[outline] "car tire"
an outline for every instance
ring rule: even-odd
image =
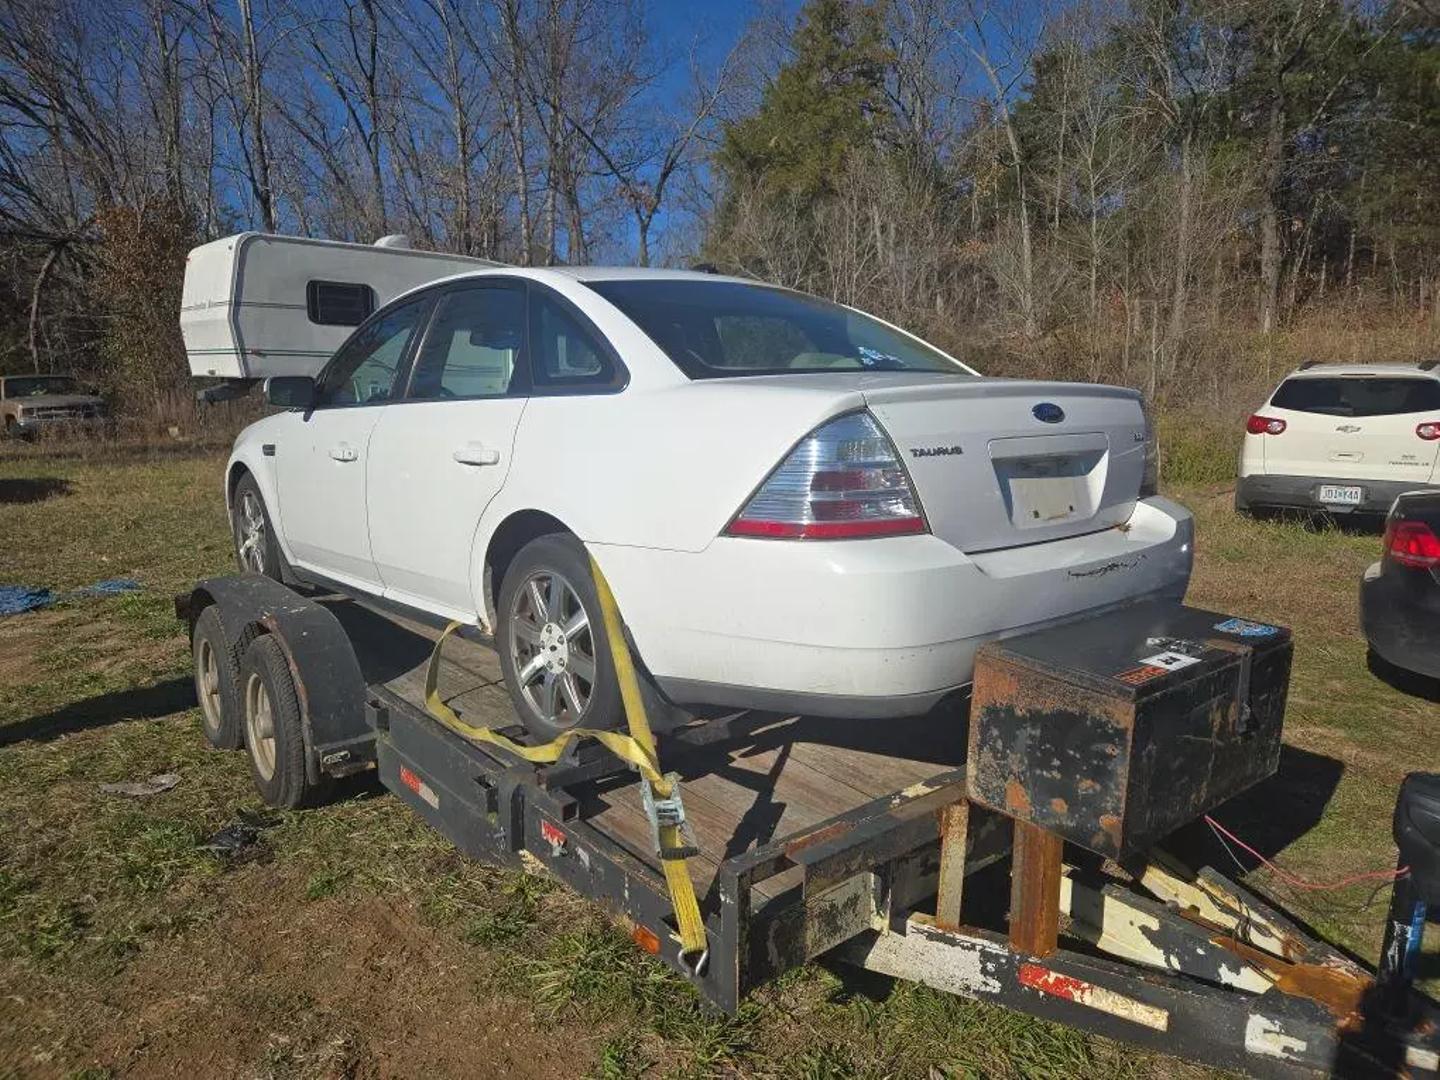
[[[244,740],[250,762],[253,781],[264,802],[271,807],[293,809],[311,802],[316,791],[307,781],[302,714],[296,687],[283,649],[272,634],[263,634],[250,644],[240,665],[239,692]]]
[[[614,728],[623,721],[623,705],[588,554],[579,540],[570,534],[554,533],[534,539],[519,550],[504,573],[498,600],[496,643],[506,684],[515,708],[527,731],[537,740],[550,741],[573,727]]]
[[[272,520],[254,476],[246,472],[237,483],[232,497],[231,512],[232,536],[237,562],[242,571],[260,573],[282,583],[286,579],[286,566],[276,538]]]
[[[195,622],[192,637],[195,689],[201,713],[201,729],[208,742],[217,749],[234,750],[243,747],[242,724],[239,693],[239,653],[249,641],[248,636],[240,648],[231,642],[214,605],[205,608]]]

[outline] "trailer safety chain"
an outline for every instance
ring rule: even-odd
[[[702,976],[708,964],[708,941],[686,860],[698,853],[692,831],[685,818],[677,775],[661,773],[656,747],[615,599],[599,566],[592,557],[591,566],[610,649],[620,687],[629,733],[576,727],[539,746],[525,746],[489,728],[467,724],[440,697],[438,689],[440,655],[445,640],[464,624],[451,621],[437,640],[427,664],[425,680],[425,705],[431,716],[460,735],[473,740],[491,743],[531,763],[546,764],[558,761],[573,740],[591,738],[642,773],[642,803],[662,866],[678,928],[680,965],[694,977]]]

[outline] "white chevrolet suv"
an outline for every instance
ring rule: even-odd
[[[314,380],[292,375],[267,381],[270,402],[289,407],[242,432],[227,469],[226,487],[238,556],[246,569],[374,597],[427,616],[476,624],[492,634],[518,714],[537,735],[619,720],[621,707],[587,560],[593,556],[612,586],[646,676],[675,705],[737,707],[849,717],[916,715],[970,680],[975,649],[985,640],[1150,598],[1184,596],[1192,564],[1192,519],[1183,508],[1155,495],[1154,450],[1139,394],[1115,387],[987,379],[914,336],[848,307],[753,282],[688,271],[499,268],[446,279],[402,296],[368,318]]]
[[[1420,365],[1343,364],[1323,365],[1308,363],[1285,378],[1257,413],[1248,418],[1240,460],[1235,502],[1237,510],[1295,509],[1385,514],[1400,493],[1440,485],[1436,470],[1437,450],[1440,446],[1440,376],[1433,361]]]

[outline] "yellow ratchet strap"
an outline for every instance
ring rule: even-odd
[[[463,624],[451,621],[437,640],[427,665],[425,681],[425,704],[430,715],[465,738],[494,744],[534,764],[557,762],[573,739],[593,738],[623,760],[637,768],[647,784],[645,807],[655,829],[663,870],[679,930],[682,961],[695,956],[691,971],[700,975],[708,956],[706,935],[692,881],[686,863],[687,844],[681,823],[670,819],[670,815],[656,816],[654,802],[670,800],[678,794],[675,777],[661,773],[657,752],[615,599],[601,570],[592,557],[591,567],[600,603],[606,634],[620,687],[630,733],[574,727],[540,746],[525,746],[493,730],[464,722],[438,695],[439,662],[444,641]]]

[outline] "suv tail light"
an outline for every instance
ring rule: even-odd
[[[1403,566],[1420,569],[1433,569],[1440,566],[1440,540],[1426,523],[1420,521],[1391,519],[1387,524],[1384,540],[1385,553],[1386,557]]]
[[[726,529],[727,535],[787,539],[849,539],[923,533],[927,530],[913,486],[892,444],[868,412],[850,413],[825,423],[806,436],[767,478]]]
[[[1421,440],[1432,441],[1440,439],[1440,421],[1427,421],[1416,426],[1416,434]]]
[[[1262,435],[1279,435],[1286,430],[1286,421],[1276,418],[1267,417],[1260,414],[1254,414],[1247,419],[1246,429],[1249,434]]]

